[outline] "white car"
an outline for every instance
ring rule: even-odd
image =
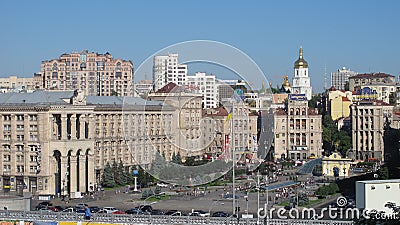
[[[157,183],[157,186],[164,188],[167,188],[168,186],[168,184],[162,183]]]
[[[70,207],[71,208],[67,208],[63,210],[62,211],[62,212],[71,213],[76,212],[76,210],[74,208]]]
[[[104,207],[103,210],[104,212],[110,214],[114,212],[118,211],[118,209],[114,207]]]

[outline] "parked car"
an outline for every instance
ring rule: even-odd
[[[168,186],[168,184],[162,183],[157,183],[157,186],[164,188],[167,188]]]
[[[183,216],[182,212],[181,212],[177,210],[170,210],[166,212],[165,215],[174,216]]]
[[[49,206],[46,208],[54,212],[58,212],[59,211],[58,208],[51,206]]]
[[[79,203],[75,205],[75,209],[78,209],[76,210],[80,209],[84,209],[85,203]]]
[[[125,214],[125,212],[118,210],[117,211],[113,211],[112,214]]]
[[[59,211],[57,212],[62,212],[60,211],[64,210],[64,207],[60,206],[54,206],[54,208],[55,208]]]
[[[45,202],[41,202],[37,205],[44,206],[52,206],[52,203],[48,201],[43,201]]]
[[[229,213],[228,213],[221,211],[216,211],[218,212],[214,212],[212,215],[212,217],[229,217],[230,216]]]
[[[114,207],[104,207],[103,209],[105,213],[112,213],[116,211],[118,211],[118,209]]]
[[[140,209],[138,208],[131,208],[133,209],[129,209],[124,212],[127,214],[142,215],[145,213]]]
[[[46,208],[42,208],[38,211],[43,212],[55,212],[51,210]]]
[[[205,217],[209,217],[210,215],[210,213],[208,212],[206,212],[202,210],[193,210],[190,214],[189,212],[189,216],[194,216]]]
[[[85,213],[86,210],[84,209],[79,209],[75,212],[80,213]]]
[[[149,212],[149,213],[153,210],[151,205],[141,205],[140,204],[139,209],[144,212]]]
[[[76,212],[75,208],[71,207],[67,208],[61,211],[67,213],[71,213]]]
[[[91,206],[89,207],[92,214],[93,213],[98,213],[100,210],[101,209],[97,206]]]
[[[152,210],[150,213],[150,215],[164,215],[165,213],[163,211],[159,210]]]

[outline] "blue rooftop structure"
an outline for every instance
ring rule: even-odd
[[[319,164],[322,165],[322,158],[318,158],[307,162],[303,165],[298,168],[297,173],[302,174],[312,174],[313,170],[314,170],[315,166]]]

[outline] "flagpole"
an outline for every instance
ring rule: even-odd
[[[233,100],[232,103],[232,112],[231,121],[232,139],[232,152],[231,150],[232,156],[232,180],[233,178],[232,185],[233,203],[233,214],[231,215],[234,215],[236,210],[235,209],[236,205],[235,187],[235,144],[234,127],[233,123],[234,119],[234,101],[236,100]]]

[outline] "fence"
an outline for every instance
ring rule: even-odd
[[[260,219],[260,223],[257,222],[257,218],[251,218],[247,219],[243,218],[238,219],[236,218],[201,217],[185,216],[146,215],[129,215],[107,214],[94,214],[92,218],[91,222],[110,223],[137,224],[150,224],[154,225],[161,224],[159,225],[168,224],[216,224],[220,225],[224,224],[229,225],[245,225],[268,224],[262,219]],[[0,220],[41,221],[84,221],[84,214],[76,213],[65,213],[34,211],[0,211]],[[353,221],[313,220],[294,220],[270,219],[268,222],[269,225],[353,225]]]

